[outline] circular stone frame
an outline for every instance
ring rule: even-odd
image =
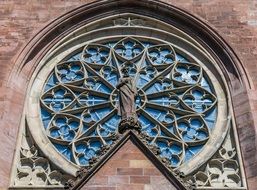
[[[199,153],[187,163],[183,164],[177,168],[186,175],[198,168],[214,155],[222,143],[229,127],[229,110],[227,94],[227,90],[225,79],[218,65],[208,51],[195,40],[187,34],[175,27],[158,20],[145,16],[134,14],[129,14],[125,13],[123,14],[115,15],[91,22],[75,30],[66,36],[53,46],[40,61],[34,73],[31,81],[31,85],[29,89],[26,107],[26,117],[29,129],[36,143],[40,149],[51,161],[65,172],[74,176],[75,176],[80,167],[65,159],[54,147],[47,137],[41,120],[40,109],[40,97],[46,80],[55,65],[68,55],[73,52],[82,47],[88,43],[101,40],[123,36],[135,36],[141,38],[147,38],[150,40],[156,40],[171,44],[182,54],[192,58],[201,65],[209,77],[217,96],[217,102],[218,112],[217,117],[218,119],[208,141]],[[145,21],[146,25],[122,26],[123,25],[110,26],[113,20],[118,19],[119,18],[137,18]]]

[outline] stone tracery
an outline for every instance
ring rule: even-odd
[[[132,37],[125,37],[116,42],[112,40],[103,44],[87,44],[81,53],[73,55],[69,55],[67,59],[57,64],[47,80],[44,91],[41,97],[41,112],[45,129],[53,144],[67,159],[78,165],[87,165],[92,157],[96,157],[102,146],[113,143],[109,135],[117,134],[118,124],[120,119],[117,113],[117,104],[118,98],[116,86],[123,75],[122,70],[126,66],[130,77],[133,77],[138,93],[137,99],[135,103],[137,107],[137,113],[142,130],[149,136],[149,144],[157,145],[161,151],[160,156],[169,160],[172,167],[176,167],[189,160],[200,151],[208,139],[216,120],[216,103],[217,99],[214,91],[209,84],[209,80],[199,64],[190,62],[177,53],[170,44],[155,44]],[[184,58],[182,62],[178,59]]]
[[[169,170],[180,169],[181,165],[185,166],[201,152],[213,136],[220,136],[213,132],[216,126],[219,106],[218,104],[219,98],[210,76],[206,72],[205,67],[188,54],[173,44],[156,39],[145,37],[140,37],[136,36],[123,36],[90,42],[68,53],[54,65],[53,69],[48,71],[44,86],[39,95],[40,119],[44,133],[58,152],[67,160],[82,169],[86,168],[85,173],[97,163],[102,156],[107,153],[120,137],[118,130],[120,119],[117,113],[118,101],[118,92],[116,86],[119,80],[123,76],[122,68],[128,68],[129,76],[133,77],[138,93],[135,103],[140,124],[142,128],[138,136],[145,144],[162,162]],[[225,188],[233,186],[241,187],[240,171],[238,167],[238,160],[229,161],[214,158],[207,165],[205,169],[200,170],[190,179],[196,183],[198,188],[219,186]],[[133,19],[119,19],[114,25],[132,27],[141,26],[146,23],[139,19]],[[233,161],[235,170],[231,173],[224,172]],[[219,150],[216,143],[215,151]],[[44,184],[52,185],[49,181]],[[233,177],[226,178],[227,174]],[[223,179],[228,179],[225,184]],[[57,183],[62,186],[62,182]]]

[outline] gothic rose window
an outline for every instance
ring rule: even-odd
[[[175,180],[174,184],[179,183],[182,189],[194,188],[199,189],[209,188],[230,189],[236,188],[245,189],[245,184],[241,158],[237,140],[233,115],[230,104],[230,98],[222,72],[207,47],[203,47],[197,40],[176,27],[153,18],[136,14],[123,13],[118,15],[114,15],[85,24],[72,31],[54,44],[39,61],[29,87],[25,108],[25,118],[22,127],[21,141],[16,155],[17,165],[13,171],[12,188],[51,188],[56,187],[60,188],[75,189],[90,177],[93,171],[97,168],[118,149],[123,140],[130,138],[145,149],[147,154],[155,160],[158,165]]]
[[[46,82],[40,98],[40,106],[42,122],[47,136],[58,151],[68,160],[79,166],[87,166],[92,158],[97,157],[103,147],[111,146],[118,134],[118,126],[121,119],[118,113],[118,106],[119,102],[117,85],[119,80],[123,76],[122,69],[127,67],[129,75],[133,80],[137,93],[135,101],[136,112],[141,128],[140,132],[145,136],[149,145],[157,147],[161,157],[166,160],[173,169],[193,158],[205,145],[215,125],[217,114],[217,97],[210,80],[202,67],[191,57],[180,54],[172,44],[146,39],[142,39],[130,36],[116,39],[109,39],[102,42],[98,41],[90,43],[72,53],[55,65]]]

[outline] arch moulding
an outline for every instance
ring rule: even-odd
[[[34,72],[42,60],[53,47],[69,34],[83,27],[83,26],[98,20],[115,15],[123,15],[130,14],[139,15],[143,17],[150,17],[159,21],[170,25],[190,35],[206,52],[217,64],[216,66],[221,72],[226,82],[223,87],[227,92],[226,96],[230,105],[228,105],[230,114],[234,115],[232,104],[234,94],[245,92],[251,88],[251,82],[247,75],[246,70],[232,49],[218,33],[206,23],[183,10],[168,4],[158,1],[116,0],[107,1],[103,0],[84,5],[73,10],[52,21],[43,29],[36,34],[23,49],[16,60],[15,70],[8,81],[11,83],[24,73],[28,73],[28,79],[33,78]],[[114,152],[108,156],[110,158],[113,153],[130,137],[141,149],[144,149],[143,144],[138,140],[133,132],[128,132],[123,138],[123,143],[117,145]],[[169,180],[176,186],[180,188],[187,188],[187,184],[181,183],[180,174],[174,174]],[[85,177],[84,175],[78,179],[73,172],[75,180],[75,187],[81,187],[95,172],[91,173]],[[232,130],[231,134],[237,138],[237,132]],[[26,128],[26,122],[24,118],[23,128]],[[240,147],[237,145],[238,154],[240,155]],[[18,141],[18,146],[22,140],[19,136]],[[145,152],[151,158],[151,152]],[[235,119],[230,122],[235,126]],[[151,159],[158,165],[158,160]],[[74,184],[68,183],[74,189]],[[164,174],[169,178],[169,173]],[[162,166],[160,166],[160,169],[166,169]],[[99,165],[95,171],[99,170]],[[16,152],[16,156],[20,154]],[[102,164],[109,158],[104,158],[106,159]],[[245,178],[243,174],[241,178]],[[16,188],[11,185],[11,188]]]

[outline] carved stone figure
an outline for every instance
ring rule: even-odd
[[[133,80],[129,75],[128,70],[129,69],[125,67],[122,71],[123,72],[123,76],[120,80],[117,86],[117,88],[119,91],[119,100],[118,113],[121,117],[121,121],[119,125],[119,132],[122,133],[126,130],[129,129],[134,129],[139,130],[140,126],[138,122],[137,113],[136,115],[135,99],[137,94],[137,90],[134,84],[133,85]]]

